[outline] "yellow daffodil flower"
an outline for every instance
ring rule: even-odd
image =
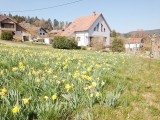
[[[25,98],[24,100],[23,98],[23,102],[26,106],[26,104],[29,104],[30,98]]]
[[[12,110],[13,113],[15,114],[19,112],[20,108],[20,106],[15,106]]]
[[[57,98],[56,94],[55,96],[54,94],[52,97],[53,100],[56,100]]]

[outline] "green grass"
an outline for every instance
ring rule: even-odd
[[[5,87],[8,91],[6,96],[0,99],[0,115],[1,119],[27,119],[31,114],[41,120],[77,119],[92,120],[122,120],[126,119],[133,120],[160,120],[160,60],[152,60],[150,68],[149,65],[149,59],[137,56],[129,55],[104,53],[84,51],[66,50],[57,50],[50,47],[46,48],[37,46],[31,47],[16,47],[0,45],[0,89]],[[18,104],[21,107],[19,113],[13,115],[12,111],[13,107]],[[91,82],[96,82],[97,86],[85,91],[83,88],[93,83]],[[29,105],[23,105],[22,99],[31,97]],[[83,79],[82,75],[85,70],[87,76],[92,78],[92,80]],[[65,88],[66,83],[73,87],[68,91]],[[57,99],[53,101],[51,97],[55,94],[57,95]],[[50,100],[45,101],[43,96],[48,96]],[[100,96],[98,98],[95,96],[95,92],[99,92]],[[77,77],[72,77],[76,74],[76,70],[80,75]],[[104,82],[104,86],[100,86],[102,82]],[[19,65],[21,61],[24,65]],[[16,67],[17,71],[12,70]],[[94,97],[90,97],[92,93]],[[36,81],[40,80],[40,82]]]

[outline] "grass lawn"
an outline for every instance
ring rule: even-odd
[[[136,56],[119,54],[104,53],[76,50],[57,50],[50,47],[38,47],[38,45],[33,47],[19,47],[0,45],[0,119],[3,120],[31,119],[48,120],[70,120],[74,119],[81,120],[123,120],[127,119],[132,120],[160,120],[160,61],[156,60],[151,60],[151,65],[149,68],[149,59]]]

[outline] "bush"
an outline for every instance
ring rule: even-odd
[[[64,49],[77,49],[78,47],[76,41],[73,39],[62,36],[57,36],[59,37],[55,37],[54,41],[52,45],[53,45],[53,48]]]
[[[12,32],[3,32],[1,35],[1,39],[4,40],[12,40],[13,39],[13,35]]]
[[[22,42],[22,39],[19,37],[14,37],[14,41],[17,42]]]
[[[115,52],[123,52],[125,50],[123,41],[121,40],[123,39],[115,38],[112,43],[112,51]]]
[[[95,50],[99,51],[105,49],[105,39],[102,37],[94,37],[93,39],[92,37],[91,43],[92,49]]]

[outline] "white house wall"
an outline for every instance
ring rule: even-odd
[[[78,46],[87,46],[89,43],[88,36],[88,32],[87,31],[85,32],[76,32],[75,35],[77,40],[78,36],[80,39],[78,42]]]
[[[141,43],[136,43],[138,44],[125,44],[125,48],[132,48],[130,49],[136,48],[140,48],[141,47]]]
[[[102,16],[98,18],[96,22],[92,25],[88,32],[90,33],[88,33],[90,38],[90,36],[94,37],[98,37],[98,36],[102,37],[106,37],[106,45],[110,45],[110,31],[104,20]],[[96,27],[99,22],[99,30],[98,31],[94,31],[95,26]],[[105,32],[101,32],[101,23],[103,26],[103,30],[105,27]]]

